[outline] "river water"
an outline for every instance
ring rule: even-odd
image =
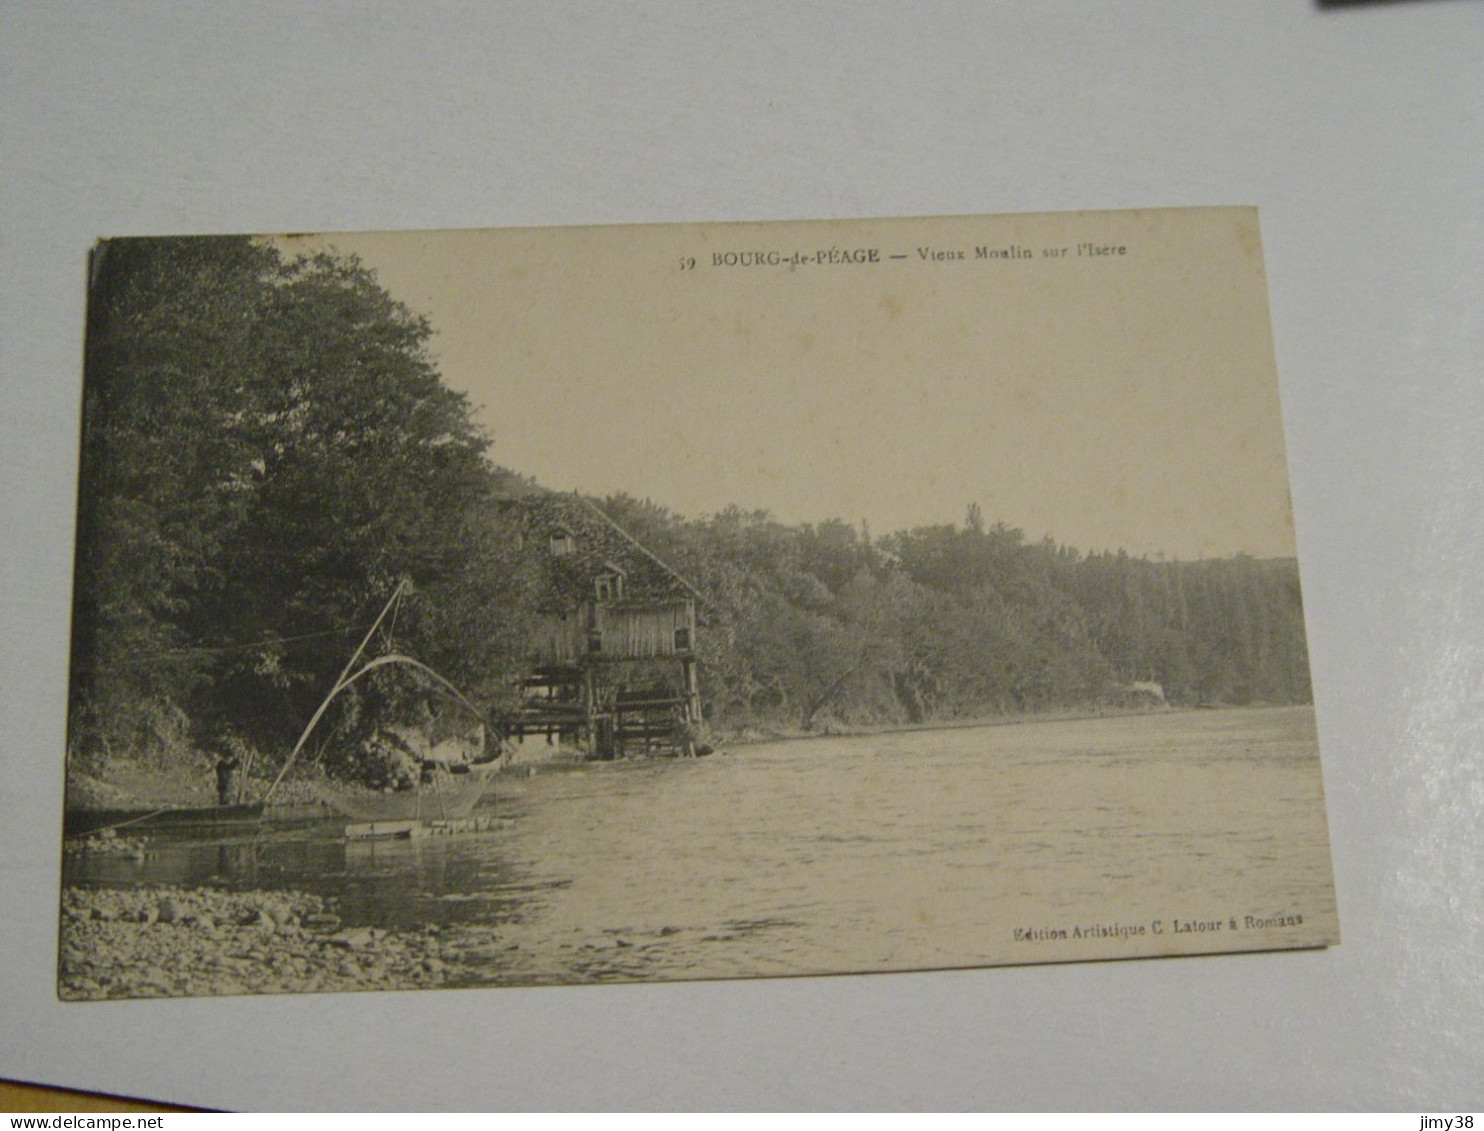
[[[704,759],[602,763],[500,783],[496,811],[508,819],[493,832],[409,841],[346,843],[326,828],[222,837],[157,839],[146,862],[93,856],[70,862],[66,881],[77,884],[183,884],[308,890],[337,897],[346,925],[409,926],[435,924],[472,959],[468,981],[515,983],[788,975],[853,970],[892,970],[1323,945],[1338,937],[1313,711],[1308,707],[1184,712],[814,739],[744,746]]]

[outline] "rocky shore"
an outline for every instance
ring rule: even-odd
[[[316,992],[394,990],[452,987],[574,984],[650,980],[668,952],[679,946],[692,952],[732,940],[758,925],[737,923],[592,928],[513,923],[497,927],[484,923],[377,928],[342,925],[334,900],[298,891],[228,891],[220,889],[145,886],[122,889],[65,888],[62,905],[58,994],[63,1001]]]
[[[329,900],[302,892],[233,892],[204,888],[149,887],[124,890],[66,889],[63,893],[58,992],[63,1000],[229,995],[263,993],[425,988],[443,985],[464,969],[465,959],[446,960],[438,927],[390,931],[343,927]]]
[[[150,838],[143,836],[122,836],[112,829],[104,829],[97,833],[85,836],[69,837],[64,843],[64,855],[71,857],[102,856],[126,856],[142,862],[145,857]]]

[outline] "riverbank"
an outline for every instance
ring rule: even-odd
[[[917,723],[890,722],[878,724],[850,724],[830,722],[811,730],[773,726],[718,727],[711,731],[711,739],[717,748],[839,737],[859,737],[927,731],[949,731],[990,727],[1185,713],[1198,707],[1156,707],[1118,708],[1110,707],[978,716],[950,719],[928,720]]]
[[[1302,931],[1273,937],[1245,927],[1239,935],[1177,939],[1185,951],[1319,945],[1332,937],[1334,920],[1312,708],[1150,713],[1137,717],[928,732],[751,747],[703,763],[605,763],[520,781],[506,799],[512,819],[497,832],[411,842],[346,843],[334,829],[219,837],[161,836],[136,861],[83,854],[70,860],[62,920],[59,995],[65,1000],[293,992],[570,984],[940,967],[1151,954],[1121,939],[1096,947],[1029,946],[1011,928],[1096,921],[1114,906],[1122,922],[1302,917]]]
[[[814,729],[768,725],[713,727],[706,740],[719,754],[731,748],[834,737],[854,737],[941,730],[947,731],[1005,726],[1179,713],[1197,708],[1149,707],[1108,707],[932,720],[915,723],[847,724],[829,721]],[[213,805],[216,797],[209,766],[204,763],[192,774],[119,760],[104,779],[73,771],[68,776],[66,805],[69,812],[199,807]],[[290,780],[279,785],[274,801],[285,804],[332,805],[336,799],[351,805],[381,798],[380,792],[341,782]],[[576,768],[589,764],[575,757],[541,761],[521,761],[497,772],[496,781]],[[268,780],[249,779],[241,789],[242,800],[251,801],[268,789]]]
[[[597,925],[551,937],[541,925],[509,924],[498,929],[487,923],[377,927],[343,925],[335,900],[299,891],[232,891],[154,885],[120,889],[68,887],[63,891],[57,993],[62,1002],[287,993],[376,991],[504,985],[575,984],[643,980],[666,949],[678,942],[720,943],[736,937],[737,923],[710,929],[663,926],[650,930]]]
[[[180,770],[120,761],[111,766],[105,778],[70,770],[66,790],[66,809],[69,815],[131,813],[137,815],[181,809],[208,810],[219,808],[215,786],[199,780],[203,775],[188,766]],[[328,817],[379,803],[389,792],[337,781],[301,779],[283,781],[274,792],[272,805],[302,819],[318,808]],[[236,796],[240,807],[260,802],[272,784],[272,779],[252,777],[239,784]],[[124,829],[131,821],[121,823],[117,828]]]
[[[147,887],[131,889],[63,890],[57,995],[64,1001],[270,993],[428,988],[443,985],[451,969],[436,928],[387,930],[343,929],[332,901],[304,892],[231,892],[202,888]]]

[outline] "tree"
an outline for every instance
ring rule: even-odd
[[[148,716],[189,717],[198,736],[227,724],[266,746],[285,748],[328,688],[361,633],[400,582],[409,578],[418,594],[396,628],[398,647],[438,660],[494,698],[518,648],[525,582],[514,562],[513,538],[487,504],[498,479],[464,397],[443,385],[426,349],[432,327],[387,294],[358,260],[327,254],[286,260],[270,245],[247,239],[121,240],[101,247],[90,304],[73,674],[74,738],[85,751],[149,747]]]
[[[113,752],[159,743],[162,723],[179,721],[184,702],[208,677],[212,656],[196,646],[183,622],[196,596],[211,583],[215,560],[243,517],[248,456],[233,429],[222,426],[246,413],[253,379],[241,359],[251,355],[264,312],[262,299],[281,265],[272,250],[243,239],[111,240],[94,251],[89,303],[74,591],[71,740],[85,762],[100,764]]]

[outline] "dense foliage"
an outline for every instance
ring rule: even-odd
[[[327,255],[286,259],[272,246],[242,238],[111,240],[95,256],[89,314],[74,611],[72,749],[93,766],[113,752],[217,741],[229,730],[258,746],[286,751],[389,596],[404,579],[418,596],[400,606],[377,647],[411,652],[494,705],[506,694],[530,583],[489,502],[501,483],[463,397],[443,385],[426,352],[429,324],[390,298],[358,261]],[[363,727],[418,689],[409,680],[377,675],[346,694],[341,730]]]
[[[388,597],[404,582],[411,588],[374,647],[405,652],[438,669],[492,714],[510,703],[538,582],[499,499],[532,486],[493,465],[465,398],[443,385],[427,351],[430,325],[390,297],[357,260],[331,255],[287,258],[272,245],[240,237],[110,241],[95,256],[89,311],[72,666],[72,751],[93,768],[111,756],[226,743],[286,752]],[[795,527],[737,508],[694,521],[624,495],[603,501],[609,514],[706,593],[699,643],[706,713],[721,726],[913,721],[1123,703],[1136,682],[1161,684],[1169,703],[1306,701],[1310,695],[1296,564],[1292,560],[1160,562],[1036,543],[970,509],[963,526],[928,526],[876,538],[841,521]],[[402,673],[378,673],[349,692],[324,737],[327,749],[347,748],[385,719],[429,715],[425,687]]]
[[[697,582],[710,599],[703,612],[703,695],[714,718],[730,723],[773,722],[809,728],[828,718],[854,723],[927,720],[1081,707],[1137,705],[1155,696],[1133,684],[1159,684],[1168,704],[1305,702],[1311,695],[1296,561],[1244,557],[1196,562],[1151,561],[1112,553],[1083,554],[1050,541],[1026,544],[1022,532],[999,524],[987,529],[976,506],[963,526],[929,526],[875,538],[840,521],[789,527],[763,513],[728,510],[702,521],[686,521],[650,503],[616,495],[604,502],[610,513]]]

